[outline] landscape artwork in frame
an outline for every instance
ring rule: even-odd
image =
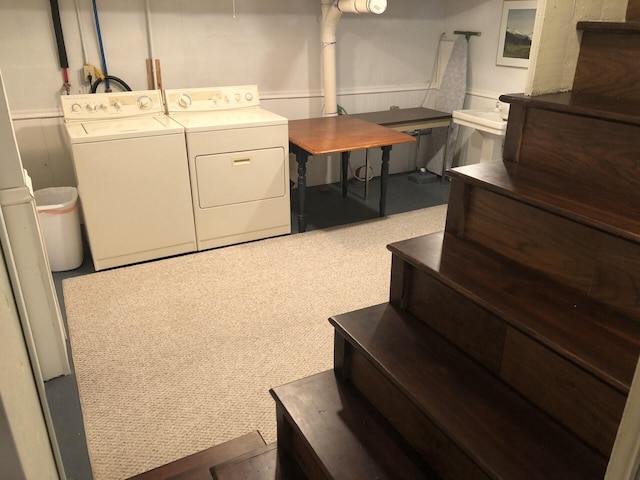
[[[527,68],[529,64],[530,53],[536,14],[537,1],[533,0],[529,1],[504,1],[503,8],[496,64],[500,65]]]

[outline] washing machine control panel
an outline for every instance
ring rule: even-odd
[[[205,112],[236,109],[260,106],[260,100],[257,85],[245,85],[241,86],[233,86],[202,88],[165,90],[165,101],[168,113],[173,113],[189,111],[196,112]]]
[[[80,121],[131,117],[161,114],[165,111],[160,90],[148,90],[146,91],[136,91],[71,95],[61,95],[61,102],[65,121]]]

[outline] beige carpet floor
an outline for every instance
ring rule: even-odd
[[[333,335],[328,316],[388,301],[391,254],[385,249],[388,243],[443,229],[447,207],[443,205],[355,224],[226,247],[68,279],[62,282],[73,355],[92,469],[96,480],[122,479],[258,429],[267,442],[275,441],[275,408],[268,389],[332,367]]]

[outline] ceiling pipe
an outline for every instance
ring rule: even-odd
[[[338,22],[343,13],[368,13],[381,14],[386,10],[387,4],[387,0],[321,0],[322,16],[322,30],[321,37],[323,68],[323,82],[325,101],[324,116],[338,116],[336,85],[336,32]]]

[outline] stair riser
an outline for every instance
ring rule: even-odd
[[[300,436],[299,432],[292,425],[291,419],[281,404],[276,401],[277,437],[278,447],[278,454],[282,460],[279,464],[284,468],[289,468],[285,472],[284,478],[301,478],[300,472],[303,472],[305,478],[309,480],[321,480],[330,479],[318,464],[309,447]]]
[[[638,192],[636,180],[640,172],[640,161],[637,153],[640,148],[640,127],[633,125],[574,115],[512,104],[504,149],[504,158],[531,167],[548,172],[569,182],[607,189],[615,188],[620,195],[630,195],[637,198]]]
[[[579,436],[584,439],[606,457],[610,455],[626,401],[626,397],[552,352],[515,329],[508,328],[500,377],[522,394],[562,423]]]
[[[464,203],[456,206],[450,206],[448,214],[453,220],[447,220],[447,231],[482,245],[522,265],[529,267],[582,292],[635,318],[640,320],[640,245],[605,233],[480,188],[454,180],[451,186],[452,194],[464,198]]]
[[[593,377],[577,366],[555,354],[531,338],[510,327],[500,319],[426,273],[407,265],[405,269],[405,309],[410,313],[427,324],[549,414],[605,455],[609,455],[625,403],[624,395]]]
[[[401,302],[391,297],[390,304],[407,311],[451,341],[495,375],[499,375],[506,325],[486,310],[467,300],[452,289],[394,255],[392,259],[392,269],[391,285],[396,287],[402,297]],[[397,275],[401,270],[403,275]]]
[[[640,71],[636,68],[640,61],[640,35],[633,33],[609,33],[585,31],[582,36],[579,57],[572,90],[587,93],[591,93],[634,100],[640,99],[640,91],[637,87],[640,82]]]
[[[481,480],[490,478],[431,421],[421,412],[393,385],[358,352],[345,341],[345,346],[340,349],[349,357],[344,363],[349,365],[349,373],[342,372],[349,380],[393,426],[404,438],[430,465],[437,474],[443,478],[470,478]],[[337,336],[336,343],[341,341]]]
[[[203,475],[186,478],[178,477],[171,477],[171,480],[281,480],[291,478],[301,478],[301,472],[296,476],[295,466],[291,465],[284,466],[278,455],[276,444],[270,444],[256,449],[227,461],[211,466],[208,473],[211,475]]]
[[[176,460],[161,466],[129,478],[128,480],[163,480],[167,479],[178,480],[211,479],[210,469],[212,466],[228,462],[233,459],[265,446],[265,442],[260,434],[256,431]]]
[[[640,0],[629,0],[627,8],[627,21],[640,21]]]

